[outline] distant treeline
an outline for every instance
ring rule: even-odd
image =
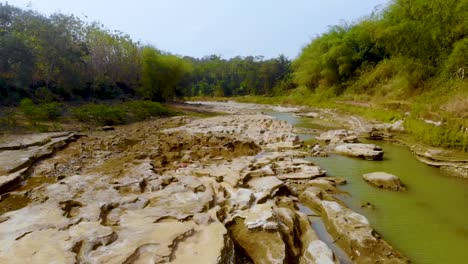
[[[385,8],[353,24],[330,27],[329,31],[313,39],[292,62],[284,56],[272,59],[251,56],[226,59],[213,55],[199,59],[173,55],[133,41],[129,36],[117,31],[111,31],[96,23],[87,23],[72,15],[55,14],[48,17],[33,11],[20,9],[0,2],[0,105],[15,105],[23,98],[30,98],[36,101],[105,100],[109,99],[135,97],[156,101],[171,101],[178,97],[199,96],[280,95],[293,88],[302,87],[331,99],[346,93],[399,99],[430,89],[449,79],[468,79],[468,0],[394,0]],[[427,80],[440,80],[434,83]]]
[[[23,10],[0,2],[0,105],[16,105],[24,98],[31,98],[35,101],[106,100],[122,97],[137,97],[158,101],[173,100],[177,97],[196,95],[215,95],[272,94],[275,87],[287,88],[288,84],[282,81],[289,73],[290,61],[281,55],[278,59],[264,60],[259,57],[238,57],[228,60],[215,56],[210,56],[200,59],[172,55],[134,41],[129,36],[117,31],[111,31],[96,23],[87,23],[72,15],[54,14],[48,17],[30,10]]]

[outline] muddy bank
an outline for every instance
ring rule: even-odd
[[[341,192],[335,187],[340,180],[327,177],[323,169],[302,158],[307,154],[298,149],[302,143],[289,124],[261,114],[239,114],[202,119],[179,117],[145,122],[119,127],[111,131],[93,132],[72,142],[62,149],[55,149],[53,155],[28,165],[28,181],[8,192],[0,202],[0,206],[16,197],[28,198],[21,208],[13,208],[0,215],[0,263],[49,263],[51,259],[61,263],[138,263],[142,262],[205,263],[337,263],[338,259],[325,242],[321,240],[312,227],[308,216],[299,210],[300,194],[311,188],[321,193],[315,197],[322,204],[328,204],[333,194]],[[342,246],[356,263],[403,263],[408,261],[372,231],[364,217],[342,205],[332,213],[317,208],[328,228],[349,242]],[[359,219],[358,225],[343,225],[338,222]]]

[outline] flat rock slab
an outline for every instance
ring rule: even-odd
[[[360,158],[368,160],[382,160],[383,158],[384,153],[381,147],[378,146],[373,144],[361,144],[350,143],[346,144],[341,144],[335,147],[334,151],[339,154]]]
[[[7,135],[0,137],[0,150],[16,150],[26,148],[33,146],[41,146],[51,141],[52,138],[65,137],[71,133],[65,132],[55,132],[53,133],[42,133],[38,134],[20,135]]]
[[[34,162],[45,156],[52,154],[58,149],[66,145],[68,141],[74,138],[74,134],[70,133],[44,133],[42,134],[38,134],[26,136],[19,136],[18,139],[12,140],[8,143],[0,143],[0,194],[4,190],[21,181],[23,174]],[[7,138],[2,138],[2,140],[6,140]]]
[[[380,188],[387,189],[395,191],[402,191],[406,190],[406,188],[402,183],[400,179],[396,176],[388,173],[382,172],[375,172],[373,173],[363,174],[363,179],[370,184],[376,186]]]

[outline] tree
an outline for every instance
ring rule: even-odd
[[[174,100],[176,86],[184,77],[192,71],[192,66],[186,61],[176,56],[168,54],[164,54],[152,47],[148,46],[143,48],[142,53],[142,84],[140,92],[145,98],[161,102],[166,101]]]

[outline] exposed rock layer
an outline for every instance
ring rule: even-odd
[[[18,210],[6,212],[0,216],[0,263],[50,263],[51,258],[60,263],[244,263],[250,261],[257,263],[337,263],[336,258],[328,246],[318,238],[305,215],[298,210],[298,195],[305,192],[301,199],[321,213],[329,226],[343,237],[343,245],[352,255],[356,244],[363,253],[355,259],[370,262],[393,263],[395,259],[404,260],[390,246],[374,236],[368,222],[365,229],[356,229],[357,225],[364,224],[363,218],[335,201],[319,200],[328,194],[341,192],[335,186],[342,181],[326,177],[323,170],[303,158],[307,153],[295,150],[301,143],[288,124],[264,115],[238,115],[199,120],[182,117],[146,122],[93,133],[74,142],[48,159],[35,163],[28,171],[29,179],[25,186],[10,195],[23,195],[31,200],[30,204]],[[371,252],[363,248],[370,245],[377,251]],[[346,226],[341,226],[350,219],[357,220]],[[54,179],[46,182],[40,179]]]

